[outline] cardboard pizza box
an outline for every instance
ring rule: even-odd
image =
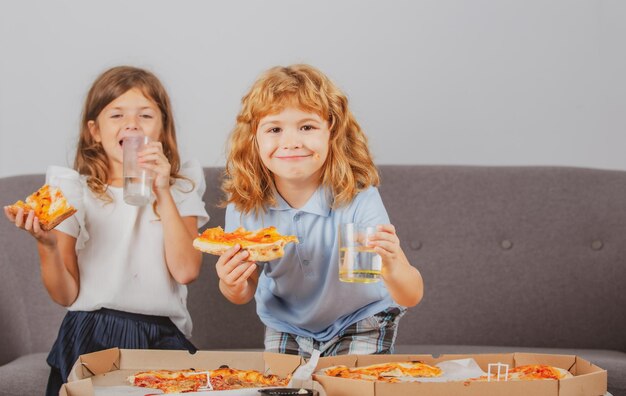
[[[388,362],[411,361],[421,361],[432,366],[444,361],[471,358],[486,372],[490,363],[503,363],[513,367],[529,364],[547,364],[568,370],[574,377],[557,381],[551,380],[484,382],[457,381],[453,382],[421,382],[387,383],[331,377],[323,375],[314,375],[314,379],[322,385],[329,396],[346,396],[350,395],[371,396],[417,395],[440,396],[460,395],[467,396],[494,396],[498,395],[519,396],[596,396],[605,395],[607,391],[607,371],[579,357],[571,355],[562,355],[519,353],[507,354],[479,354],[443,355],[436,357],[429,355],[350,355],[320,358],[316,371],[335,365],[345,365],[349,367],[355,367]]]
[[[303,362],[300,356],[261,352],[221,351],[199,351],[193,355],[185,351],[159,350],[130,350],[113,348],[97,352],[81,355],[73,367],[68,377],[68,383],[64,384],[60,392],[60,396],[95,396],[97,389],[129,385],[127,378],[139,371],[164,369],[169,370],[187,369],[191,368],[200,369],[216,369],[223,365],[227,365],[232,368],[252,370],[285,376],[293,373]],[[205,395],[226,395],[232,391],[201,392]],[[311,381],[311,387],[318,390],[322,389],[320,385]]]

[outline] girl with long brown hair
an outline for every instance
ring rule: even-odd
[[[78,357],[82,354],[113,347],[136,349],[184,349],[195,352],[195,347],[187,340],[191,333],[191,319],[186,306],[187,284],[198,276],[202,257],[191,245],[198,228],[209,220],[201,198],[206,186],[200,164],[193,161],[180,164],[173,117],[169,98],[164,87],[155,75],[143,69],[123,66],[108,69],[96,79],[87,96],[83,111],[74,169],[53,166],[48,168],[46,182],[61,189],[78,212],[51,231],[43,231],[33,211],[12,216],[4,209],[9,219],[36,239],[40,257],[43,282],[53,300],[69,310],[61,325],[57,339],[47,359],[51,369],[46,395],[56,395]],[[142,167],[153,172],[152,196],[153,204],[139,207],[126,204],[123,199],[122,144],[126,136],[139,133],[150,137],[152,142],[137,156]]]

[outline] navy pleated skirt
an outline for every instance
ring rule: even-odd
[[[47,359],[48,364],[52,367],[46,392],[47,396],[58,395],[60,388],[67,378],[74,364],[80,355],[114,347],[126,349],[154,349],[187,350],[194,354],[197,349],[174,324],[168,317],[137,314],[107,309],[101,309],[97,311],[69,311],[62,322],[57,338]]]

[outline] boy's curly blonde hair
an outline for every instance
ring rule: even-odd
[[[334,199],[332,203],[333,208],[341,207],[351,202],[358,192],[370,186],[379,186],[379,176],[368,148],[367,139],[349,108],[347,97],[320,71],[310,65],[301,64],[284,67],[273,67],[260,76],[249,91],[242,99],[242,108],[237,117],[237,123],[230,135],[224,182],[221,189],[227,194],[224,204],[233,203],[239,212],[258,214],[276,203],[274,182],[272,173],[263,163],[259,155],[256,133],[259,122],[264,116],[278,113],[287,107],[294,106],[308,112],[316,113],[329,122],[330,135],[328,156],[322,168],[321,184],[331,189]]]

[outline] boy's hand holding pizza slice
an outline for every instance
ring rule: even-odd
[[[210,254],[221,255],[234,246],[238,245],[249,254],[246,260],[253,261],[270,261],[284,256],[284,246],[291,242],[299,243],[296,236],[283,236],[277,231],[275,227],[269,227],[253,231],[248,231],[241,227],[230,233],[226,233],[221,227],[214,227],[206,230],[194,240],[193,245],[196,249]]]

